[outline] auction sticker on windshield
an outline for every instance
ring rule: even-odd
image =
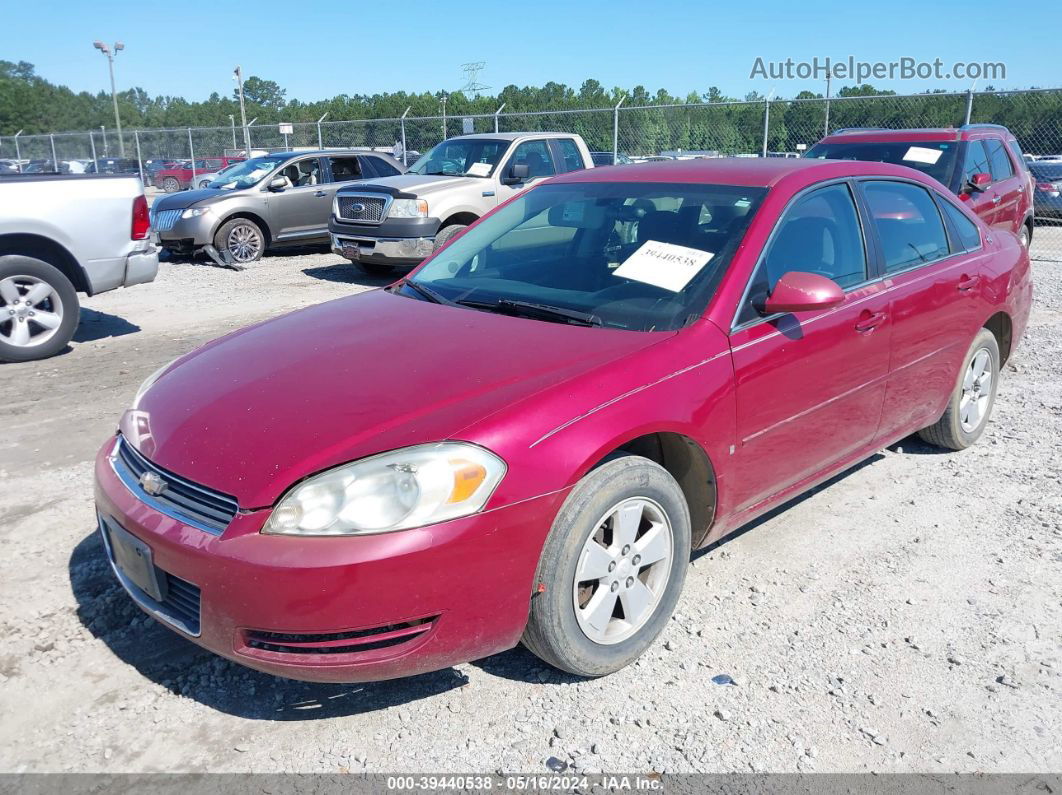
[[[466,172],[467,175],[474,176],[488,176],[492,167],[490,163],[476,162],[471,165]]]
[[[679,292],[696,276],[713,257],[714,253],[663,242],[648,240],[640,247],[613,272],[614,275],[649,284],[674,292]]]
[[[942,151],[918,146],[910,146],[903,157],[903,160],[922,163],[933,165],[938,161],[943,153]]]

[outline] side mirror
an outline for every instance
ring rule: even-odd
[[[529,166],[526,164],[514,164],[509,167],[507,175],[501,180],[503,184],[518,184],[524,182],[529,177]]]
[[[991,183],[992,179],[991,175],[987,173],[975,173],[971,178],[968,183],[971,188],[979,192],[985,190],[987,186]]]
[[[289,184],[289,180],[283,176],[277,176],[270,180],[267,187],[271,192],[280,192],[286,189]]]
[[[841,287],[830,279],[820,275],[806,272],[790,271],[781,277],[768,297],[763,303],[762,312],[766,314],[797,312],[831,308],[844,302],[845,296]]]

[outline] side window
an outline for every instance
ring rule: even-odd
[[[529,171],[529,178],[552,176],[556,173],[551,153],[547,141],[543,140],[522,142],[515,150],[510,163],[514,164],[527,164]]]
[[[746,303],[737,319],[739,324],[755,319],[759,314],[755,307],[767,297],[783,274],[792,271],[812,272],[830,278],[843,288],[849,288],[864,282],[867,277],[865,248],[859,219],[851,193],[847,185],[837,184],[818,189],[801,197],[788,209],[776,228],[766,251],[759,262]]]
[[[287,164],[279,174],[287,177],[293,187],[305,187],[317,185],[320,180],[320,166],[318,158],[310,158]]]
[[[560,172],[562,173],[584,169],[585,167],[582,156],[574,140],[569,138],[558,138],[556,142],[562,157]]]
[[[401,172],[390,163],[382,158],[374,157],[370,157],[365,159],[369,163],[371,168],[375,171],[377,176],[383,177],[399,175]]]
[[[208,159],[204,161],[204,167],[214,171],[222,169],[223,163],[221,159]]]
[[[991,173],[991,169],[987,153],[982,142],[982,140],[968,142],[964,164],[962,184],[964,185],[970,181],[975,173]]]
[[[925,188],[908,183],[875,181],[864,183],[866,200],[872,220],[878,232],[884,253],[886,273],[891,273],[936,260],[950,254],[943,221],[935,203]]]
[[[330,161],[332,173],[333,182],[342,182],[356,180],[363,177],[359,161],[357,157],[332,157]]]
[[[975,250],[981,246],[981,240],[979,231],[976,225],[960,210],[946,198],[940,197],[939,202],[956,233],[958,238],[956,252]]]
[[[1027,169],[1028,165],[1020,146],[1016,140],[1008,140],[1008,145],[1016,160],[1020,167]]]
[[[1014,175],[1013,167],[1001,141],[992,139],[985,142],[994,181],[998,181],[1010,178]]]

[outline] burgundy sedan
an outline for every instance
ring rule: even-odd
[[[558,668],[585,676],[607,675],[637,658],[661,631],[679,599],[690,553],[912,432],[953,451],[975,443],[989,420],[1001,368],[1024,332],[1032,300],[1028,255],[1011,232],[989,229],[940,184],[915,170],[880,163],[771,159],[653,163],[573,172],[523,192],[472,226],[397,284],[289,314],[221,338],[163,367],[146,381],[96,460],[96,500],[103,539],[115,573],[134,600],[157,619],[210,650],[253,668],[297,679],[344,682],[405,676],[483,657],[521,643]]]

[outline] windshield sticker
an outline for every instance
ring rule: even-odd
[[[564,223],[568,223],[577,224],[582,222],[585,214],[585,209],[586,203],[582,201],[566,202],[562,210],[561,218]]]
[[[472,176],[485,177],[489,175],[492,167],[490,163],[480,162],[476,162],[471,165],[466,172],[466,174]]]
[[[612,273],[617,276],[653,285],[676,293],[681,291],[704,267],[713,257],[714,253],[658,241],[648,240],[640,247]]]
[[[943,152],[939,150],[916,146],[910,146],[903,158],[903,160],[933,165],[937,163]]]

